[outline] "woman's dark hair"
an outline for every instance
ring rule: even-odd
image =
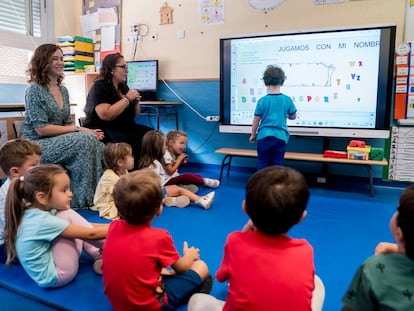
[[[46,87],[50,80],[48,76],[50,65],[52,61],[52,57],[54,53],[58,50],[62,51],[60,47],[54,44],[44,44],[37,47],[33,55],[26,71],[26,73],[28,76],[28,83],[34,82],[39,84]],[[57,79],[57,84],[60,85],[63,79],[63,75]]]
[[[120,60],[124,58],[120,53],[113,53],[115,54],[110,54],[106,55],[102,63],[98,79],[104,80],[107,84],[113,88],[114,88],[112,81],[113,73],[113,71]],[[125,82],[124,83],[119,83],[117,92],[119,91],[123,94],[127,94],[128,88]]]

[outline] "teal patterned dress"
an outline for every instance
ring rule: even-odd
[[[42,137],[38,135],[35,129],[51,124],[58,125],[65,125],[73,123],[70,112],[69,94],[66,88],[62,84],[60,87],[64,104],[62,109],[60,109],[52,94],[48,88],[32,82],[26,91],[25,101],[26,103],[26,110],[22,136],[29,139],[37,142],[42,148],[42,163],[48,163],[59,164],[65,168],[70,176],[73,195],[72,204],[72,208],[87,208],[93,206],[93,198],[97,183],[103,172],[103,154],[105,145],[97,139],[94,134],[85,132],[74,132],[51,137]]]

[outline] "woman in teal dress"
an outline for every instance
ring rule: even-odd
[[[103,171],[103,160],[104,144],[100,141],[105,137],[100,129],[90,129],[76,126],[72,119],[70,111],[69,92],[62,83],[64,63],[62,50],[55,44],[43,44],[36,49],[30,62],[28,70],[28,80],[30,84],[25,95],[26,110],[22,136],[39,143],[42,149],[42,163],[50,163],[59,164],[65,168],[70,176],[73,195],[71,206],[75,208],[87,208],[93,205],[93,197],[97,183]]]

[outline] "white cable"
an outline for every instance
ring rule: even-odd
[[[189,108],[198,116],[202,119],[205,120],[208,118],[202,115],[197,111],[189,104],[180,96],[174,91],[162,77],[159,77],[160,79],[171,92],[182,102]]]

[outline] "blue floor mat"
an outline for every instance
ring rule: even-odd
[[[326,289],[324,311],[341,310],[341,299],[356,269],[368,256],[372,255],[375,245],[380,241],[393,241],[388,229],[388,223],[398,201],[402,188],[376,186],[375,197],[370,197],[367,192],[365,178],[363,184],[356,182],[345,187],[312,186],[307,217],[289,232],[290,236],[308,239],[314,248],[316,273],[321,277]],[[207,211],[193,204],[186,208],[165,207],[161,216],[154,219],[153,226],[167,229],[171,233],[178,251],[182,253],[183,242],[187,241],[189,245],[199,247],[201,258],[208,263],[210,272],[214,275],[220,264],[224,246],[228,233],[241,229],[248,217],[243,213],[241,206],[244,195],[244,187],[250,174],[240,173],[234,170],[230,178],[223,178],[222,184],[216,191],[216,197],[210,209]],[[0,286],[60,310],[88,311],[93,310],[108,311],[112,309],[103,292],[102,277],[95,274],[92,268],[92,261],[85,256],[81,258],[80,272],[73,282],[61,289],[43,289],[38,287],[18,265],[9,270],[6,266],[0,266]],[[212,295],[224,299],[227,293],[227,284],[214,281]],[[80,211],[82,215],[91,222],[105,222],[95,211]],[[215,178],[217,170],[211,171],[202,171],[203,176]],[[205,194],[212,189],[200,188],[200,194]],[[185,311],[187,306],[181,306],[178,311]],[[26,310],[32,310],[29,302]]]
[[[44,304],[45,305],[58,310],[66,310],[87,311],[92,310],[109,311],[113,310],[107,298],[103,292],[103,287],[102,276],[97,275],[92,268],[93,262],[86,254],[81,255],[78,274],[74,280],[69,284],[61,288],[52,289],[39,287],[26,273],[21,265],[13,265],[9,267],[5,265],[0,265],[0,286],[4,288]],[[87,210],[83,210],[78,212],[90,222],[104,223],[108,221],[99,217],[97,212]]]
[[[80,268],[77,276],[71,283],[64,287],[53,289],[47,289],[39,287],[26,273],[20,265],[14,265],[10,268],[4,265],[0,265],[0,286],[24,296],[32,299],[51,307],[61,310],[77,310],[75,311],[92,310],[108,311],[113,310],[103,291],[102,277],[95,274],[92,267],[93,262],[88,258],[82,256],[80,262]]]

